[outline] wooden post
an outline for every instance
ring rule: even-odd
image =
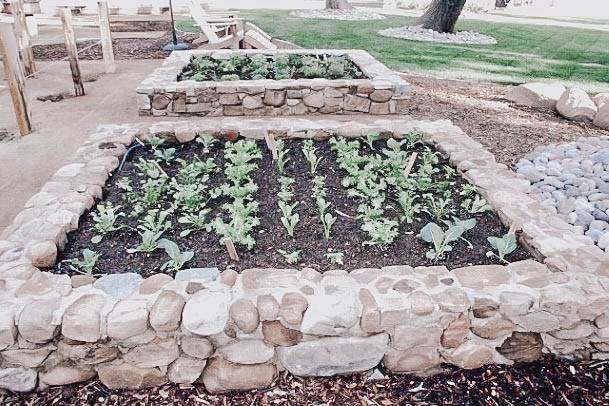
[[[224,238],[223,241],[231,259],[232,260],[238,263],[239,259],[236,249],[232,240],[228,238]]]
[[[267,131],[265,135],[265,139],[267,147],[270,151],[274,162],[278,159],[278,153],[275,138],[273,134]]]
[[[33,52],[30,35],[27,25],[25,13],[24,11],[23,0],[11,0],[11,7],[14,18],[15,28],[19,49],[24,68],[25,75],[28,76],[32,74],[36,71]]]
[[[106,74],[107,73],[115,73],[116,69],[111,34],[109,16],[107,1],[99,1],[98,3],[99,15],[100,35]]]
[[[407,165],[403,172],[404,178],[408,178],[413,168],[418,155],[415,151],[411,156]]]
[[[78,54],[74,31],[72,21],[72,16],[71,9],[67,7],[61,9],[61,17],[64,33],[65,42],[68,54],[70,66],[72,73],[72,77],[74,84],[75,93],[76,97],[85,95],[84,87],[80,71],[78,59]]]
[[[2,57],[6,79],[7,79],[12,100],[20,132],[22,136],[29,134],[33,131],[31,113],[28,106],[25,88],[25,79],[21,62],[19,58],[17,41],[14,34],[12,24],[6,23],[0,23],[0,56]]]

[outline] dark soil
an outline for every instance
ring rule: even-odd
[[[489,212],[472,215],[459,207],[462,200],[458,193],[465,181],[457,175],[454,179],[453,198],[459,219],[476,218],[477,226],[463,236],[473,245],[461,240],[453,244],[453,251],[435,263],[424,256],[430,245],[415,236],[432,219],[425,213],[420,214],[421,219],[411,224],[402,224],[399,228],[400,234],[390,246],[363,246],[368,234],[360,229],[361,221],[356,219],[358,202],[347,196],[347,191],[339,184],[345,172],[337,167],[335,153],[331,151],[327,141],[317,143],[318,153],[323,158],[316,174],[325,176],[331,213],[339,212],[329,241],[325,240],[314,200],[311,196],[311,177],[306,160],[300,152],[301,142],[293,140],[285,143],[290,150],[290,160],[286,166],[287,175],[297,180],[294,186],[294,200],[300,202],[295,211],[300,215],[294,238],[290,238],[281,224],[276,195],[280,191],[279,174],[263,142],[258,144],[263,153],[263,159],[252,177],[260,188],[255,197],[259,204],[261,225],[255,229],[256,248],[249,252],[238,246],[240,262],[232,263],[218,236],[202,231],[181,238],[176,215],[172,219],[173,227],[162,236],[176,242],[182,250],[195,251],[195,256],[186,267],[218,267],[222,269],[232,265],[238,270],[256,267],[293,267],[276,251],[280,249],[290,252],[302,250],[298,266],[312,267],[322,271],[343,266],[332,265],[324,255],[330,250],[344,253],[344,268],[349,269],[407,264],[412,266],[427,265],[445,265],[451,269],[474,264],[488,264],[497,263],[496,259],[485,256],[490,248],[486,237],[504,235],[507,231],[495,213]],[[165,252],[158,250],[149,255],[142,253],[126,254],[124,249],[137,246],[141,237],[134,231],[138,223],[130,218],[127,223],[132,229],[125,229],[108,234],[101,243],[96,245],[90,242],[93,235],[91,216],[85,215],[79,230],[69,235],[69,242],[59,260],[80,257],[83,249],[88,248],[102,254],[96,269],[103,273],[136,272],[146,276],[159,272],[160,265],[167,260]],[[151,158],[150,152],[141,148],[133,153],[123,169],[104,190],[105,200],[121,205],[124,211],[129,212],[129,204],[124,201],[120,190],[112,184],[120,177],[129,177],[134,185],[139,185],[139,169],[132,164],[142,157]],[[195,142],[178,146],[178,156],[190,161],[200,147]],[[390,192],[387,202],[389,208],[385,213],[387,218],[398,220],[397,202],[392,202]],[[226,200],[221,198],[207,204],[213,209],[210,218],[223,214],[221,206]],[[223,167],[222,145],[218,142],[211,151],[219,168]],[[520,248],[506,258],[512,262],[531,257],[524,249]],[[219,169],[212,177],[210,189],[224,183],[224,173]],[[175,176],[177,164],[171,167],[161,164],[170,176]],[[56,269],[61,272],[71,272],[67,264],[59,262]],[[374,147],[381,149],[386,141],[377,141]],[[448,164],[442,159],[441,165]],[[416,164],[413,173],[419,168]],[[437,181],[445,180],[440,176]]]
[[[354,406],[379,405],[385,406],[402,405],[553,405],[609,405],[609,368],[606,361],[585,362],[565,360],[552,356],[546,356],[539,361],[514,366],[494,365],[470,371],[447,366],[444,373],[435,376],[424,378],[407,375],[391,375],[385,380],[368,383],[364,374],[326,378],[301,378],[282,372],[272,386],[267,389],[221,395],[209,395],[201,384],[179,386],[171,384],[156,388],[133,391],[109,391],[99,380],[63,387],[52,387],[41,393],[13,394],[6,392],[0,395],[0,403],[8,406],[41,404],[62,406],[71,405],[222,405],[239,406],[262,405],[279,405],[302,406],[323,404],[328,405]]]

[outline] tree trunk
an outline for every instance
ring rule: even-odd
[[[346,0],[326,0],[326,9],[348,10],[351,10],[355,8]]]
[[[498,8],[503,8],[507,7],[507,2],[508,4],[509,0],[495,0],[495,7]]]
[[[426,12],[416,21],[415,25],[427,29],[443,33],[454,33],[456,23],[466,1],[467,0],[433,0]]]

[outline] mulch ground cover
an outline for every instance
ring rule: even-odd
[[[209,395],[202,385],[181,386],[170,384],[157,388],[128,391],[109,391],[98,380],[64,387],[52,387],[41,393],[15,394],[7,392],[0,393],[0,403],[4,405],[165,405],[169,404],[190,405],[229,405],[233,406],[260,405],[292,405],[296,406],[321,405],[369,406],[419,405],[609,405],[609,367],[606,361],[571,361],[548,355],[535,362],[512,366],[491,366],[469,371],[446,366],[444,373],[429,377],[418,377],[407,375],[390,375],[384,380],[368,382],[365,374],[328,378],[300,378],[283,372],[270,388],[226,395]]]
[[[238,246],[239,262],[232,262],[218,235],[212,232],[197,231],[185,236],[179,236],[184,229],[178,221],[178,210],[172,214],[172,226],[162,237],[176,242],[182,250],[194,251],[195,256],[185,267],[233,267],[237,270],[259,267],[311,267],[321,271],[343,268],[343,264],[332,264],[326,256],[329,251],[342,252],[345,269],[402,265],[421,266],[446,265],[451,269],[470,265],[499,263],[496,257],[489,258],[486,254],[490,249],[487,237],[504,235],[508,231],[492,211],[472,213],[461,207],[464,197],[459,194],[466,181],[458,175],[447,178],[444,173],[435,174],[435,182],[451,181],[451,206],[455,211],[453,216],[462,219],[476,219],[476,226],[464,235],[465,239],[452,242],[453,250],[436,261],[426,258],[430,245],[416,235],[428,223],[435,220],[427,213],[422,213],[411,223],[400,223],[398,236],[391,245],[363,245],[370,236],[361,230],[362,221],[358,217],[358,206],[362,201],[347,195],[347,189],[340,184],[347,172],[338,167],[336,152],[331,150],[328,141],[315,142],[322,160],[314,176],[324,176],[330,207],[328,211],[337,217],[329,239],[324,238],[324,231],[312,193],[313,176],[301,151],[302,141],[289,140],[284,147],[290,150],[285,174],[296,180],[293,186],[293,202],[298,202],[295,212],[301,217],[292,239],[282,225],[277,196],[281,189],[279,181],[280,174],[263,141],[257,142],[263,157],[251,177],[259,187],[254,199],[259,203],[260,226],[255,228],[256,247],[250,251]],[[145,276],[157,273],[166,256],[160,248],[150,254],[142,253],[125,254],[125,249],[136,247],[141,240],[137,230],[139,218],[122,217],[119,221],[129,227],[109,233],[98,245],[91,242],[96,233],[91,215],[85,215],[78,231],[70,234],[68,243],[55,270],[68,273],[73,272],[65,260],[80,257],[83,250],[88,248],[102,255],[95,267],[103,273],[137,272]],[[136,165],[141,159],[150,160],[154,157],[149,149],[139,148],[132,153],[120,173],[116,173],[104,190],[105,201],[118,205],[129,217],[130,204],[116,184],[117,180],[128,178],[134,187],[140,184],[142,173]],[[217,166],[210,179],[209,190],[225,184],[223,143],[216,143],[204,158],[213,157]],[[180,159],[190,162],[201,154],[201,146],[195,142],[172,146],[177,149],[175,162]],[[400,211],[395,191],[388,190],[386,218],[399,221]],[[209,219],[225,215],[225,209],[221,206],[229,200],[223,196],[206,203],[212,210]],[[297,265],[289,264],[277,250],[288,252],[302,251]],[[158,161],[170,178],[178,177],[179,165]],[[507,257],[511,262],[531,257],[524,249],[519,248]],[[383,150],[387,141],[375,141],[376,152]],[[420,154],[412,171],[414,177],[422,163]],[[371,154],[369,146],[362,142],[362,154]],[[437,168],[448,166],[448,162],[441,157]],[[161,206],[166,207],[172,203],[170,196]],[[432,191],[434,197],[439,198],[442,192]],[[421,145],[416,151],[423,153]]]

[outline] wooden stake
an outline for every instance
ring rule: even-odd
[[[72,78],[74,83],[75,94],[77,97],[85,95],[84,87],[79,66],[77,46],[73,26],[71,9],[67,7],[61,9],[61,17],[64,33],[65,42],[68,53],[69,61],[72,74]]]
[[[411,156],[409,161],[405,169],[404,170],[404,178],[408,178],[408,177],[414,166],[416,159],[418,155],[415,151]]]
[[[230,257],[232,261],[238,262],[239,258],[236,249],[232,240],[228,238],[224,238],[223,240]]]
[[[25,13],[24,11],[23,0],[11,0],[11,7],[14,18],[15,28],[20,53],[24,68],[25,75],[28,76],[32,74],[36,71],[33,52],[30,35],[27,25]]]
[[[115,73],[116,69],[111,34],[109,16],[107,1],[98,1],[99,16],[100,34],[106,73]]]
[[[267,131],[265,135],[265,139],[267,147],[270,151],[272,155],[273,161],[276,161],[278,158],[278,153],[275,138],[273,134]]]
[[[22,136],[29,134],[33,130],[31,113],[29,109],[26,95],[24,71],[19,57],[17,41],[15,37],[12,24],[6,23],[0,23],[0,55],[3,61],[5,76],[8,82],[9,89],[13,103],[19,129]]]

